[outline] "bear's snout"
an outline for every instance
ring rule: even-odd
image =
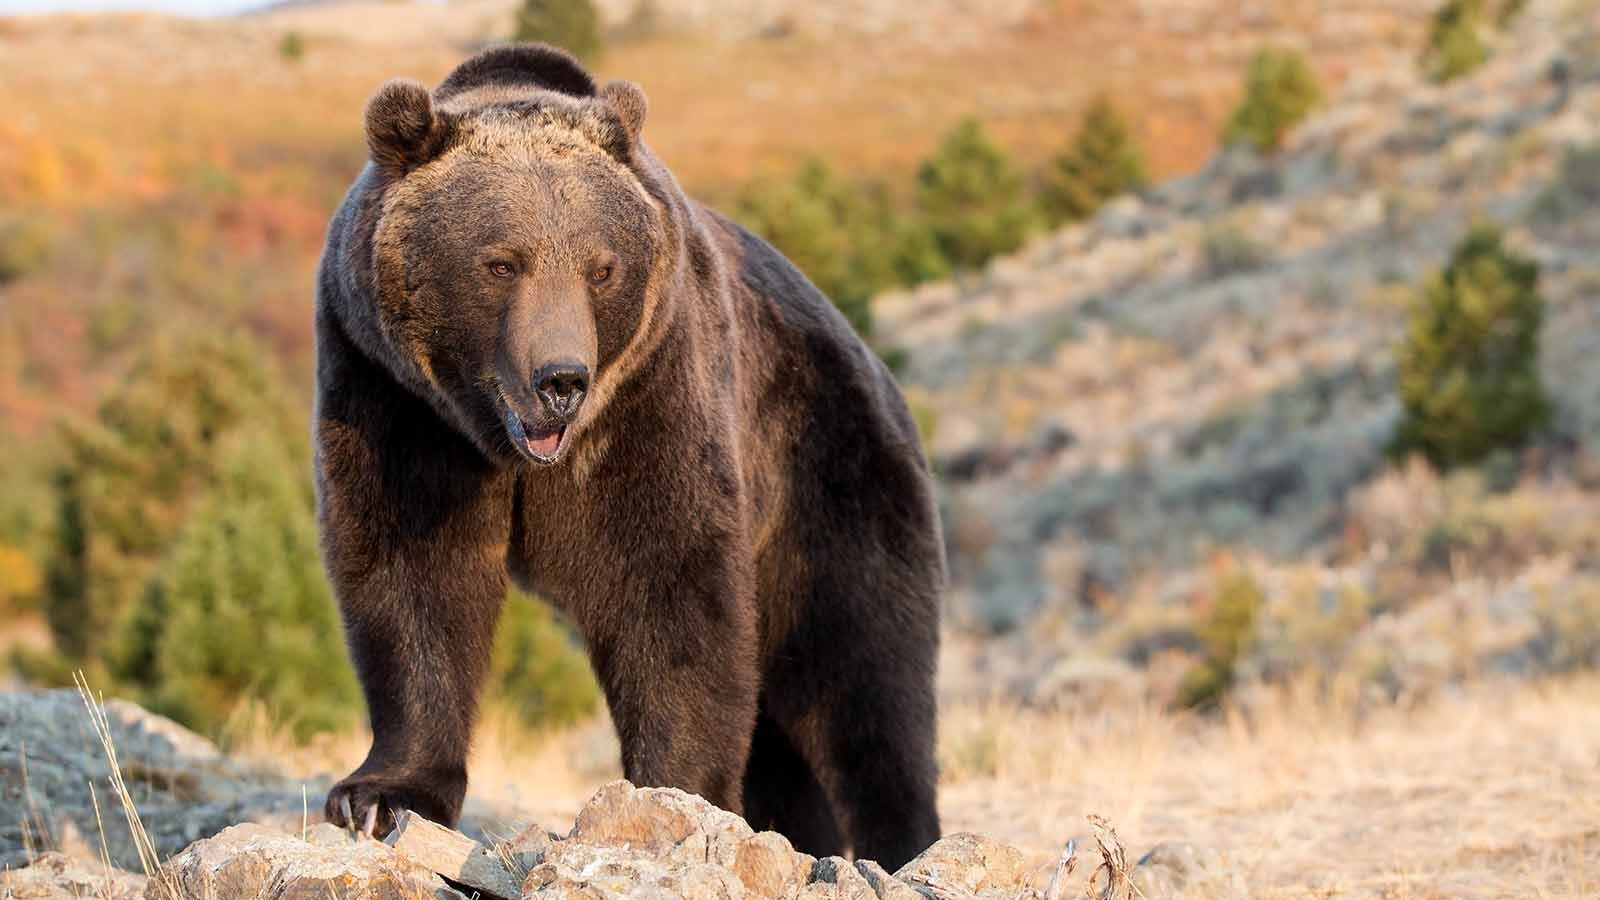
[[[547,364],[535,373],[533,379],[536,394],[545,413],[550,418],[569,423],[575,418],[586,395],[589,379],[589,369],[581,363],[568,363]]]

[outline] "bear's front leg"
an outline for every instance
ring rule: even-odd
[[[678,788],[701,796],[724,809],[742,814],[742,787],[756,717],[760,679],[753,594],[736,552],[723,547],[701,548],[677,546],[671,560],[641,561],[628,585],[608,598],[615,606],[608,615],[589,617],[586,638],[620,740],[625,777],[636,785]]]
[[[329,791],[324,808],[328,821],[381,836],[391,830],[399,810],[408,809],[452,826],[458,819],[467,786],[466,763],[479,694],[491,656],[495,626],[506,591],[505,557],[510,518],[510,476],[494,467],[415,400],[375,378],[362,380],[358,366],[343,368],[325,363],[320,388],[317,429],[319,508],[327,570],[340,605],[349,650],[367,702],[374,742],[363,764]]]

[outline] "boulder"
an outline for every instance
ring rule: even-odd
[[[1028,877],[1023,854],[1017,849],[977,834],[959,833],[944,837],[905,865],[896,873],[896,877],[931,896],[952,892],[981,897],[1014,897],[1026,886]]]
[[[283,900],[340,897],[359,897],[380,900],[465,900],[465,895],[446,884],[440,876],[379,842],[365,839],[339,842],[324,828],[314,841],[254,823],[226,828],[213,837],[198,841],[166,863],[145,890],[145,900],[214,900],[237,897]]]
[[[25,867],[0,873],[0,896],[13,900],[79,900],[90,897],[100,900],[137,900],[143,895],[148,880],[144,877],[100,864],[89,863],[57,852],[46,852]]]

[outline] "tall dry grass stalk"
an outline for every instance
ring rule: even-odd
[[[142,870],[159,894],[168,900],[181,900],[177,891],[162,875],[160,858],[144,827],[131,794],[124,780],[109,722],[103,703],[91,690],[83,673],[74,672],[74,681],[89,716],[90,721],[107,759],[111,787],[120,804],[137,852]],[[104,851],[104,837],[102,828],[102,848]],[[98,819],[98,803],[96,799],[96,813]]]

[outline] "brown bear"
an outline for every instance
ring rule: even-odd
[[[332,788],[325,805],[329,820],[383,834],[400,808],[453,824],[466,793],[469,738],[508,578],[563,610],[582,637],[614,721],[628,780],[694,792],[819,856],[848,851],[895,868],[937,838],[934,681],[944,558],[936,501],[916,429],[891,375],[824,296],[771,246],[687,197],[640,137],[647,101],[632,83],[597,85],[572,57],[547,46],[493,48],[466,61],[431,92],[411,80],[384,84],[365,111],[370,160],[332,220],[319,274],[317,311],[316,474],[325,559],[369,709],[374,744],[360,768]]]

